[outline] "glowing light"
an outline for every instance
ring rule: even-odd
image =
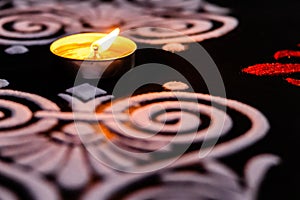
[[[117,28],[115,29],[104,37],[100,38],[99,40],[95,41],[91,44],[90,49],[91,52],[89,57],[92,58],[101,58],[101,53],[102,53],[110,48],[114,41],[115,41],[119,34],[120,30],[121,29]]]

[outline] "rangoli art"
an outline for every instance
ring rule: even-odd
[[[2,88],[0,90],[0,158],[3,158],[10,163],[0,163],[0,176],[17,181],[31,194],[30,199],[40,199],[41,194],[47,194],[49,199],[58,199],[59,192],[54,188],[58,187],[65,191],[84,191],[75,198],[88,200],[99,199],[142,199],[146,198],[165,199],[186,194],[189,198],[242,199],[254,199],[263,175],[270,166],[278,163],[278,158],[271,155],[263,155],[253,158],[245,168],[245,176],[240,178],[225,165],[219,162],[218,158],[235,153],[254,143],[266,135],[269,126],[268,122],[262,113],[250,106],[233,100],[198,93],[180,92],[175,90],[151,93],[113,100],[113,96],[108,94],[103,90],[88,84],[82,84],[66,90],[67,91],[58,95],[67,101],[73,111],[63,111],[53,102],[43,97],[34,94]],[[156,166],[177,155],[174,151],[181,145],[190,146],[178,160],[162,168]],[[19,199],[14,189],[0,184],[0,197],[14,199]],[[200,159],[199,152],[209,149],[209,146],[202,147],[206,140],[221,137],[206,156]],[[247,130],[226,138],[243,120],[250,124]],[[131,174],[125,172],[132,168],[140,172],[150,171],[150,173]],[[176,82],[165,84],[171,86],[183,87],[184,83]],[[37,180],[30,175],[23,174],[22,169],[27,169],[36,176]],[[1,87],[8,86],[8,81],[1,79]],[[161,158],[155,158],[156,153],[166,154]],[[239,179],[244,179],[247,184],[240,185]],[[179,187],[185,192],[180,194],[175,190]],[[124,192],[127,188],[136,188],[128,193]],[[200,189],[195,190],[187,185],[191,184]],[[237,118],[229,115],[233,113],[241,115]],[[224,107],[228,108],[225,113]]]
[[[287,63],[281,62],[277,62],[273,63],[268,63],[258,64],[251,66],[248,67],[244,69],[243,70],[244,73],[251,74],[258,76],[281,76],[285,77],[285,80],[289,83],[296,86],[300,86],[300,80],[295,78],[290,77],[288,77],[292,75],[300,72],[300,64],[291,62]],[[292,58],[300,58],[300,51],[288,50],[283,50],[276,52],[274,55],[275,60],[279,60],[285,58],[291,59]]]
[[[156,1],[138,1],[117,0],[109,2],[93,1],[94,0],[84,1],[34,1],[12,0],[10,2],[11,8],[3,9],[0,13],[0,44],[7,45],[21,45],[25,46],[49,44],[57,38],[67,34],[82,32],[108,32],[118,26],[126,36],[130,37],[137,42],[155,45],[163,45],[163,49],[174,52],[183,51],[188,47],[184,43],[199,42],[207,39],[219,37],[226,34],[231,31],[237,26],[238,22],[236,18],[226,15],[230,10],[198,0],[175,0],[170,7],[168,2]],[[15,50],[8,49],[6,52],[13,54],[27,51],[19,48]]]

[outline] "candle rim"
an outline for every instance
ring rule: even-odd
[[[53,47],[59,42],[66,39],[67,38],[75,37],[81,35],[98,35],[103,37],[109,33],[90,32],[81,32],[83,33],[79,33],[66,35],[57,39],[51,43],[50,48],[51,53],[61,58],[78,61],[95,62],[112,61],[124,58],[131,55],[135,52],[137,48],[137,44],[132,40],[126,37],[118,35],[117,38],[123,38],[121,39],[126,40],[129,42],[133,45],[133,47],[127,54],[127,51],[124,55],[116,57],[101,59],[100,60],[94,59],[88,59],[90,58],[83,59],[79,59],[67,57],[62,56],[56,53],[55,50],[58,49]]]

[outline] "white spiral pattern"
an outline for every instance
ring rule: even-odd
[[[134,40],[138,42],[155,45],[173,43],[183,43],[200,42],[207,39],[219,37],[233,30],[237,26],[238,22],[235,18],[228,16],[224,16],[212,14],[205,13],[199,14],[186,14],[162,13],[159,15],[170,15],[171,18],[153,18],[146,21],[144,20],[134,22],[127,25],[126,29],[129,29],[128,33],[125,33]],[[222,24],[220,27],[214,28],[213,24],[214,22]]]
[[[94,170],[101,176],[105,174],[102,170],[98,163],[87,162],[87,159],[92,159],[82,146],[81,139],[90,145],[97,143],[101,143],[103,136],[96,134],[92,124],[81,122],[73,123],[74,117],[74,113],[70,112],[63,113],[55,103],[40,96],[33,94],[18,91],[8,90],[0,90],[0,147],[1,157],[12,159],[18,164],[37,171],[43,174],[47,174],[56,175],[59,186],[66,189],[74,189],[83,188],[89,182]],[[18,198],[13,197],[13,193],[2,188],[0,183],[0,199]],[[92,113],[84,113],[80,119],[84,121],[90,121],[93,117]],[[78,135],[79,131],[81,135],[80,139]],[[64,120],[58,123],[60,119]],[[65,114],[70,117],[66,117]]]
[[[11,116],[4,118],[4,114],[2,111],[1,115],[3,119],[0,122],[0,127],[4,128],[17,126],[18,125],[25,123],[31,119],[32,115],[31,111],[25,106],[18,104],[15,103],[10,101],[0,100],[0,105],[2,108],[9,109],[11,113]]]
[[[153,171],[167,164],[174,156],[164,158],[164,160],[157,160],[147,151],[155,151],[170,144],[197,144],[206,140],[216,138],[227,133],[233,124],[229,115],[219,108],[210,105],[217,104],[222,107],[228,107],[248,117],[252,124],[251,128],[236,138],[218,143],[209,156],[219,157],[241,150],[264,136],[268,128],[268,122],[260,112],[249,106],[235,101],[203,94],[182,92],[164,92],[144,94],[115,101],[112,106],[105,104],[99,107],[97,116],[101,127],[105,127],[113,133],[105,134],[105,136],[111,136],[107,142],[103,134],[97,134],[98,129],[94,123],[89,123],[92,113],[82,113],[78,118],[79,122],[73,123],[66,122],[74,119],[74,113],[62,113],[56,104],[40,96],[23,92],[8,90],[0,90],[0,116],[0,144],[1,156],[12,159],[18,164],[29,167],[45,174],[55,174],[60,187],[67,189],[76,189],[83,188],[91,179],[91,173],[95,170],[100,177],[114,176],[115,172],[107,171],[90,159],[92,155],[116,169],[128,171],[133,168],[135,172]],[[185,158],[194,161],[199,159],[198,150],[186,153]],[[140,150],[137,152],[133,152],[110,143],[116,137],[118,144]],[[0,187],[2,198],[15,198],[12,193]],[[151,194],[147,192],[141,196],[155,197],[166,197],[158,190],[154,190],[159,192]],[[208,127],[200,128],[203,124],[202,118],[203,114],[211,120]],[[38,109],[33,114],[30,108],[33,103]],[[85,146],[91,154],[87,154],[83,148],[81,141]],[[201,181],[195,180],[195,184],[203,185]],[[29,107],[25,105],[27,101],[31,102]],[[209,104],[202,104],[198,101],[205,101]],[[171,153],[173,149],[164,148]],[[59,119],[66,121],[58,124]],[[183,179],[184,185],[189,180]],[[167,190],[175,188],[167,186]],[[204,192],[196,194],[201,196]],[[198,178],[202,179],[202,175]]]
[[[207,4],[199,0],[176,0],[171,3],[163,1],[148,1],[140,0],[134,1],[118,0],[117,2],[109,3],[97,2],[93,1],[60,3],[56,2],[42,3],[37,2],[23,3],[23,1],[16,1],[16,5],[19,5],[19,8],[0,11],[0,44],[9,45],[41,45],[50,43],[56,38],[65,34],[84,31],[107,32],[117,25],[127,35],[138,42],[156,45],[157,44],[184,43],[199,42],[208,39],[222,36],[234,29],[238,23],[236,19],[232,17],[213,14],[218,12],[197,13],[199,7],[207,8]],[[218,6],[208,4],[211,10],[219,10]],[[215,23],[223,24],[218,27],[214,27]],[[176,47],[174,51],[179,50]],[[164,27],[165,30],[159,29]]]
[[[211,138],[217,137],[227,132],[231,125],[231,120],[225,113],[212,107],[191,102],[176,102],[167,101],[156,103],[142,107],[133,112],[131,118],[131,124],[129,127],[127,123],[119,123],[116,121],[104,122],[111,130],[117,133],[122,133],[126,137],[132,138],[134,140],[142,140],[146,143],[151,144],[148,150],[155,150],[161,146],[151,145],[154,143],[165,145],[171,142],[178,143],[189,143],[203,141],[207,134]],[[211,123],[209,127],[198,131],[197,130],[201,123],[199,114],[209,116],[211,120]],[[147,149],[147,144],[131,142],[130,146],[137,148]],[[178,121],[174,124],[167,124],[171,121]],[[167,110],[177,110],[172,112],[167,112]],[[120,106],[120,104],[115,104],[116,107]],[[167,133],[165,134],[160,134],[158,133]],[[156,149],[150,149],[154,147]],[[115,115],[116,110],[114,112]]]
[[[47,6],[36,7],[23,9],[11,9],[0,11],[0,44],[7,45],[42,45],[47,44],[51,42],[56,38],[64,34],[68,33],[77,32],[82,30],[82,25],[73,13],[69,11],[66,11],[63,9]]]
[[[140,95],[114,102],[111,107],[105,108],[103,112],[111,113],[117,116],[126,114],[130,116],[129,120],[118,119],[103,121],[103,124],[114,134],[121,138],[119,142],[124,145],[142,150],[153,151],[157,150],[171,144],[189,144],[201,142],[211,139],[217,139],[228,132],[231,128],[232,124],[232,120],[224,111],[212,106],[198,103],[198,101],[208,101],[234,110],[244,115],[251,121],[252,125],[250,129],[236,138],[216,145],[211,152],[210,156],[219,156],[226,155],[246,147],[265,135],[268,128],[268,123],[265,117],[257,110],[247,105],[234,101],[208,95],[195,93],[175,92],[162,92],[158,93],[152,93]],[[207,128],[201,128],[201,116],[205,115],[210,121]]]
[[[32,113],[30,108],[25,105],[18,103],[14,101],[1,99],[0,102],[0,109],[3,109],[7,112],[1,111],[0,124],[0,138],[13,137],[28,135],[30,135],[49,129],[57,123],[57,119],[41,119],[37,121],[30,122],[33,117],[33,113]],[[54,103],[44,98],[37,95],[17,91],[9,90],[0,90],[0,97],[4,98],[7,97],[13,97],[27,100],[33,103],[38,106],[42,110],[57,111],[61,110]]]

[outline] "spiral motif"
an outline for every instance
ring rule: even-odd
[[[132,200],[153,199],[158,200],[173,199],[206,200],[204,199],[229,200],[247,199],[242,186],[238,183],[238,177],[229,169],[225,166],[215,161],[208,161],[204,162],[199,162],[178,167],[174,167],[154,173],[150,175],[146,175],[133,179],[121,179],[117,182],[108,184],[107,187],[102,185],[94,188],[85,196],[85,200],[99,199],[108,200]]]
[[[126,34],[134,40],[141,43],[154,44],[184,43],[199,42],[208,39],[221,36],[229,32],[237,26],[237,20],[232,17],[205,13],[197,15],[196,10],[202,5],[202,1],[194,0],[175,0],[172,4],[162,1],[148,1],[140,0],[132,1],[118,0],[116,4],[112,3],[97,3],[90,1],[78,5],[70,3],[62,4],[53,3],[47,6],[34,2],[35,8],[28,5],[23,8],[5,10],[0,12],[0,44],[9,45],[41,45],[50,43],[56,38],[64,34],[83,31],[99,31],[108,32],[112,27],[119,26],[124,31],[128,30]],[[173,48],[169,51],[178,51],[178,45]],[[78,14],[79,8],[83,10]],[[216,23],[222,25],[215,26]]]
[[[12,116],[6,117],[4,117],[4,113],[2,111],[1,114],[1,118],[5,118],[0,121],[0,127],[4,128],[17,126],[17,125],[25,123],[31,119],[32,115],[31,111],[26,107],[22,105],[11,102],[10,101],[0,100],[0,104],[2,108],[8,109],[12,114]]]
[[[159,93],[152,93],[140,95],[118,101],[112,104],[112,106],[105,108],[100,107],[97,111],[111,113],[115,116],[129,114],[129,120],[119,119],[103,121],[103,124],[110,133],[116,135],[118,141],[121,145],[126,146],[143,151],[155,151],[164,148],[168,145],[185,145],[201,143],[207,140],[218,138],[226,134],[231,128],[233,124],[230,116],[223,110],[215,106],[199,103],[199,101],[204,101],[221,106],[222,108],[227,107],[236,111],[245,116],[251,121],[252,125],[250,129],[243,133],[238,137],[231,140],[216,144],[210,155],[215,156],[219,156],[226,155],[244,148],[264,136],[268,128],[268,123],[265,117],[257,110],[247,105],[234,101],[218,97],[197,93],[173,92],[161,92]]]
[[[173,43],[183,43],[200,42],[207,39],[219,37],[226,34],[232,30],[237,26],[238,22],[235,18],[231,17],[205,13],[199,14],[181,14],[167,13],[163,12],[158,14],[157,15],[162,17],[160,19],[159,17],[153,18],[147,21],[137,21],[127,25],[126,29],[129,29],[127,35],[133,39],[138,42],[155,45]],[[222,24],[219,26],[215,26],[215,23]],[[169,16],[168,18],[164,18],[165,15]]]
[[[20,101],[24,101],[24,99],[34,104],[42,110],[58,111],[60,109],[54,103],[37,95],[21,92],[10,90],[0,90],[0,97],[4,99],[0,99],[0,138],[10,137],[14,136],[15,137],[19,136],[30,135],[49,129],[57,123],[57,119],[41,119],[37,121],[33,120],[34,117],[30,107],[26,106],[26,104],[19,103],[15,101],[10,100],[9,98],[19,98]]]
[[[146,105],[133,111],[131,117],[130,125],[125,122],[118,123],[117,121],[104,122],[108,127],[111,130],[115,132],[124,134],[125,137],[135,140],[141,140],[149,144],[149,150],[154,150],[171,142],[178,143],[187,143],[191,144],[192,142],[203,141],[206,134],[209,130],[209,137],[218,137],[218,133],[223,134],[227,132],[231,125],[231,120],[225,113],[215,108],[191,102],[178,102],[166,101],[162,104],[161,102],[148,105]],[[210,117],[211,123],[208,130],[208,127],[198,130],[201,125],[201,120],[200,115],[205,115]],[[145,150],[148,146],[139,142],[138,143],[132,142],[130,146],[137,148],[138,147]],[[113,111],[114,114],[119,111],[124,112],[129,108],[124,108],[124,110]],[[115,104],[116,108],[123,102]],[[173,110],[172,112],[168,112],[168,110]],[[135,105],[128,105],[131,107]],[[225,122],[223,127],[223,121]]]
[[[82,145],[81,139],[86,143],[90,144],[101,143],[103,136],[96,134],[92,123],[77,122],[73,123],[74,118],[68,118],[63,114],[75,115],[71,112],[62,113],[57,105],[51,101],[37,95],[18,91],[8,90],[0,90],[0,147],[1,157],[12,159],[17,164],[37,171],[43,174],[49,174],[57,176],[57,182],[60,187],[73,190],[84,187],[90,180],[92,171],[96,171],[99,177],[105,174],[98,162],[92,161],[92,157],[88,155]],[[19,199],[18,197],[14,197],[14,193],[2,188],[0,182],[0,199]],[[84,118],[83,121],[89,121],[90,117],[88,119]],[[83,116],[89,116],[93,114],[87,114]],[[80,139],[78,135],[80,131],[81,137]],[[44,115],[39,115],[39,113],[44,113]],[[21,199],[31,199],[25,197]],[[36,199],[44,199],[40,197]],[[65,121],[58,121],[61,119]],[[55,116],[50,114],[56,114]]]
[[[82,30],[82,25],[76,17],[74,19],[74,13],[66,10],[48,6],[49,7],[42,7],[37,7],[22,9],[11,9],[0,11],[0,44],[7,45],[40,45],[47,44],[51,42],[56,38],[64,34],[69,33],[76,32]]]

